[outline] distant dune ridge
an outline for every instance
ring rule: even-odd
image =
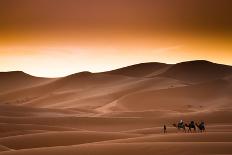
[[[0,72],[0,85],[1,85],[0,89],[0,93],[5,92],[16,91],[14,90],[24,88],[31,87],[37,85],[46,83],[47,82],[54,80],[52,79],[46,78],[34,77],[21,71],[13,71],[11,72]]]
[[[42,78],[32,76],[20,71],[0,73],[0,155],[25,155],[29,154],[42,155],[59,154],[57,155],[76,154],[136,154],[134,155],[151,154],[232,154],[232,66],[223,65],[201,60],[171,64],[158,63],[154,62],[138,64],[110,71],[98,73],[82,72],[59,78]],[[206,125],[206,133],[179,133],[171,124],[176,123],[182,118],[186,122],[193,120],[196,122],[205,121]],[[163,135],[163,128],[164,123],[167,127],[168,134]]]

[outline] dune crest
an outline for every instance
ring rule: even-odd
[[[138,64],[111,71],[99,73],[83,72],[74,74],[60,78],[44,78],[34,77],[22,72],[16,72],[0,73],[0,155],[50,155],[54,154],[58,155],[75,154],[109,154],[116,155],[120,154],[124,155],[133,154],[137,155],[148,154],[208,154],[231,154],[232,140],[232,67],[200,60],[175,64],[151,63]],[[193,120],[196,124],[203,120],[206,124],[206,132],[202,133],[198,131],[190,133],[184,133],[174,128],[172,124],[181,120],[187,123]],[[163,125],[167,125],[167,134],[163,134]]]

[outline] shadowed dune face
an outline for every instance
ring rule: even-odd
[[[143,77],[148,76],[152,73],[160,72],[165,69],[168,69],[171,65],[160,63],[141,63],[143,64],[139,64],[126,67],[122,68],[107,72],[109,74],[123,75],[133,77]]]
[[[210,80],[214,80],[216,79],[225,77],[232,74],[231,66],[228,66],[216,64],[206,61],[200,60],[198,61],[193,61],[180,63],[175,65],[166,72],[163,73],[163,76],[165,76],[188,82],[195,82],[193,83],[200,82],[206,82]]]
[[[54,79],[40,78],[31,76],[22,72],[18,72],[0,73],[0,155],[23,155],[36,154],[34,155],[58,154],[62,155],[69,154],[133,154],[137,155],[144,154],[231,154],[232,140],[231,134],[232,130],[232,67],[213,63],[205,61],[192,61],[172,65],[157,63],[149,63],[139,64],[102,73],[97,73],[83,72],[71,75],[66,77]],[[206,133],[185,133],[178,132],[171,124],[176,123],[182,118],[186,123],[192,120],[196,122],[204,120],[206,124]],[[167,127],[168,134],[162,135],[162,128],[165,123]]]
[[[53,81],[55,79],[48,78],[44,78],[34,77],[27,74],[23,72],[19,71],[15,71],[13,72],[0,72],[0,86],[1,84],[0,90],[0,94],[8,92],[18,90],[16,89],[21,89],[30,87],[35,86],[49,82]]]

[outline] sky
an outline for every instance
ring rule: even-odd
[[[32,75],[46,77],[56,77],[65,76],[74,73],[84,71],[98,72],[110,70],[134,64],[146,62],[162,62],[171,64],[185,61],[201,59],[223,64],[232,65],[232,0],[38,0],[0,0],[0,71],[11,71],[18,70],[23,71]]]

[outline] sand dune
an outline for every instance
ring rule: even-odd
[[[118,75],[92,75],[91,79],[98,81],[91,84],[84,84],[87,79],[79,79],[79,75],[71,75],[71,77],[67,77],[64,79],[53,82],[42,86],[30,88],[6,94],[0,96],[4,103],[10,104],[27,105],[35,107],[45,107],[68,108],[82,108],[86,106],[88,110],[92,108],[92,109],[96,109],[128,94],[144,90],[153,90],[185,86],[185,84],[180,81],[172,79],[166,78],[132,78],[124,76]],[[77,82],[77,84],[67,83],[70,79],[75,83]],[[107,78],[109,81],[109,77],[111,82],[106,82]],[[78,83],[82,83],[81,87]]]
[[[56,80],[55,79],[49,78],[44,78],[34,77],[30,75],[20,71],[15,71],[13,72],[0,72],[0,86],[1,84],[0,90],[0,94],[3,93],[9,92],[11,91],[15,91],[17,89],[21,89],[29,87],[35,86],[46,83],[52,81]]]
[[[44,147],[61,146],[74,145],[87,143],[103,141],[109,140],[127,138],[140,136],[135,134],[122,133],[102,132],[98,132],[78,131],[66,131],[64,132],[51,132],[32,134],[14,136],[3,138],[0,139],[0,143],[3,145],[13,149],[22,149],[35,148]]]
[[[10,151],[13,150],[8,148],[8,147],[0,145],[0,152],[6,151]]]
[[[194,61],[184,62],[177,64],[172,67],[166,72],[165,72],[161,75],[184,81],[193,83],[200,82],[204,82],[217,79],[220,78],[222,78],[228,75],[231,75],[232,71],[231,66],[229,66],[217,64],[202,60],[198,60],[200,61]]]
[[[8,155],[33,154],[61,154],[59,155],[68,154],[110,154],[108,153],[117,154],[129,154],[131,153],[140,155],[141,154],[172,154],[170,153],[179,154],[187,153],[190,154],[231,154],[232,152],[230,148],[232,145],[231,140],[232,136],[231,132],[228,133],[218,132],[183,134],[179,133],[163,135],[157,134],[145,136],[135,137],[138,135],[131,135],[112,133],[97,133],[85,132],[84,134],[76,132],[70,132],[66,133],[54,133],[40,134],[32,135],[3,138],[1,139],[1,143],[5,143],[5,145],[13,147],[17,149],[22,148],[29,148],[25,149],[16,151],[8,151],[0,153],[1,155],[10,154]],[[23,139],[27,142],[20,143]],[[56,142],[60,137],[62,140]],[[61,144],[67,146],[57,146]],[[52,140],[51,136],[55,136]],[[34,143],[30,143],[32,139]],[[48,147],[40,147],[42,146],[50,146]],[[41,139],[47,140],[49,141],[44,141]],[[91,141],[91,137],[93,138]]]
[[[56,147],[48,148],[34,149],[30,149],[15,151],[10,151],[2,152],[1,155],[28,155],[32,154],[36,155],[53,154],[59,155],[72,154],[81,154],[86,155],[84,154],[106,155],[110,154],[115,155],[121,154],[124,155],[128,154],[143,155],[145,154],[150,155],[155,154],[162,155],[167,154],[165,155],[174,154],[211,154],[231,154],[231,143],[215,142],[208,143],[190,142],[186,143],[180,142],[181,143],[165,142],[144,142],[140,143],[132,143],[128,144],[122,143],[95,144],[89,144],[76,146]]]
[[[191,61],[172,65],[159,63],[147,63],[134,65],[119,69],[102,73],[97,73],[83,72],[56,79],[40,78],[31,76],[21,72],[16,72],[0,73],[0,155],[49,155],[54,154],[58,155],[77,154],[113,154],[133,154],[137,155],[148,154],[209,154],[231,154],[232,140],[232,67],[213,63],[205,61]],[[172,123],[176,123],[181,119],[187,122],[193,121],[198,122],[204,120],[206,124],[206,133],[184,133],[173,127]],[[168,134],[163,134],[163,127],[164,123],[167,127]]]
[[[182,87],[169,89],[149,91],[146,91],[130,94],[124,97],[117,101],[117,105],[118,104],[128,110],[141,110],[158,109],[162,109],[180,111],[196,110],[198,111],[207,107],[207,110],[210,106],[214,106],[218,101],[218,107],[223,99],[224,100],[224,104],[231,103],[230,100],[226,102],[226,100],[231,98],[230,92],[232,92],[232,88],[230,84],[223,80],[217,80],[212,82]]]
[[[138,64],[122,68],[107,72],[107,74],[111,74],[122,75],[133,77],[144,77],[152,75],[150,74],[161,73],[163,72],[167,69],[172,65],[170,65],[162,63],[156,63],[152,62],[150,63],[146,63]]]
[[[119,140],[114,140],[113,142],[124,143],[128,143],[147,142],[200,142],[231,142],[232,137],[232,133],[230,132],[208,132],[206,133],[196,133],[186,134],[178,133],[174,133],[167,135],[163,135],[159,134],[155,135],[151,135],[143,137],[131,138]]]

